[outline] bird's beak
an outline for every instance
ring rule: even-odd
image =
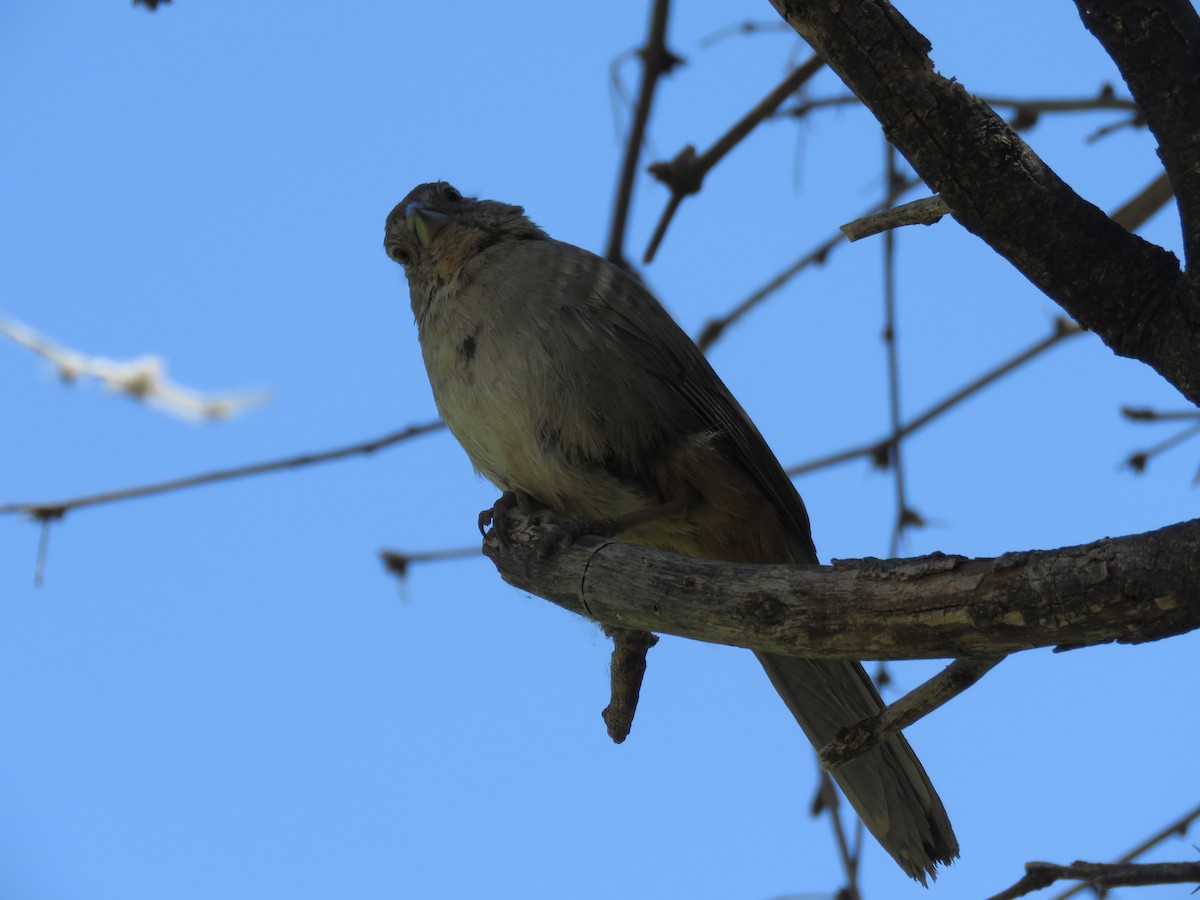
[[[449,220],[448,216],[421,202],[412,202],[405,207],[404,214],[406,225],[417,237],[423,247],[428,248],[434,236]]]

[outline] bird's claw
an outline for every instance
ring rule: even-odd
[[[542,533],[533,544],[534,553],[539,560],[547,559],[561,546],[570,546],[583,535],[595,535],[612,538],[626,528],[626,524],[621,517],[597,519],[567,517],[554,515],[547,507],[522,491],[505,491],[492,507],[479,513],[478,524],[481,534],[486,535],[489,524],[501,545],[506,548],[511,547],[512,539],[507,524],[508,512],[515,507],[530,518],[531,524],[542,527]],[[547,516],[537,516],[538,512],[546,512]]]
[[[588,519],[572,518],[558,520],[548,525],[545,532],[535,544],[537,559],[546,559],[561,546],[571,546],[583,535],[595,535],[603,537],[613,537],[623,529],[623,525],[619,517],[599,519]]]

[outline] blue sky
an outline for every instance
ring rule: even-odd
[[[446,433],[362,459],[77,512],[52,530],[44,587],[32,588],[38,529],[11,516],[0,520],[0,896],[24,900],[387,897],[761,898],[828,895],[840,885],[828,824],[807,817],[817,768],[804,740],[749,653],[667,638],[654,651],[633,735],[612,746],[598,715],[607,700],[607,646],[595,626],[505,586],[485,559],[419,566],[402,586],[381,570],[378,549],[429,550],[477,544],[476,513],[495,498]],[[649,4],[286,4],[177,0],[154,15],[121,2],[7,2],[0,9],[0,242],[0,311],[80,351],[116,358],[161,354],[177,380],[204,390],[270,388],[275,401],[228,423],[187,424],[85,384],[64,388],[29,351],[0,342],[0,502],[56,499],[361,441],[434,416],[401,272],[381,250],[384,216],[415,183],[446,178],[467,192],[520,203],[555,237],[602,250],[620,152],[609,85],[610,61],[643,39]],[[909,733],[953,819],[964,853],[928,896],[984,897],[1017,879],[1026,860],[1111,859],[1197,803],[1194,635],[1146,646],[1019,654]],[[1125,455],[1171,434],[1170,426],[1132,426],[1116,414],[1120,404],[1186,407],[1158,375],[1084,335],[1062,346],[917,435],[905,447],[911,503],[932,525],[909,535],[902,552],[986,555],[1139,532],[1195,516],[1195,445],[1182,446],[1138,478],[1118,466]],[[691,334],[878,199],[884,145],[864,112],[838,108],[801,123],[773,122],[736,150],[682,209],[646,279]],[[845,247],[729,332],[710,358],[787,465],[878,436],[886,430],[880,240]],[[904,410],[915,413],[1049,331],[1057,307],[950,220],[899,234],[899,327]],[[1119,76],[1067,5],[922,3],[899,6],[933,42],[935,64],[979,94],[1088,96]],[[669,41],[689,62],[664,83],[650,135],[654,159],[709,143],[773,86],[797,51],[786,33],[702,41],[743,18],[772,21],[770,5],[687,2],[675,8]],[[1115,114],[1048,118],[1028,139],[1082,195],[1111,211],[1157,174],[1152,141],[1127,129],[1090,146],[1083,140]],[[886,555],[892,510],[892,481],[859,461],[800,479],[822,558]],[[862,863],[865,897],[925,896],[873,845]],[[666,197],[660,186],[639,179],[629,253],[640,254]],[[1141,233],[1178,253],[1178,217],[1167,209]],[[939,663],[894,666],[897,683],[913,687]],[[1195,852],[1180,840],[1151,859],[1191,859]],[[811,83],[813,97],[842,90],[826,71]]]

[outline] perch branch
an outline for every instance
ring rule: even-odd
[[[983,560],[937,554],[911,559],[838,561],[833,566],[744,565],[681,557],[629,543],[587,536],[541,560],[537,542],[564,523],[549,513],[537,512],[538,523],[517,509],[507,518],[505,543],[491,530],[482,547],[507,582],[605,625],[661,633],[775,653],[818,658],[879,659],[999,656],[1044,645],[1065,649],[1112,642],[1137,643],[1183,633],[1200,627],[1200,519],[1177,524],[1153,532],[1047,551],[1021,551]]]

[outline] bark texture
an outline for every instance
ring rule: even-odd
[[[890,659],[999,656],[1036,647],[1074,648],[1111,642],[1140,643],[1200,628],[1200,519],[1147,533],[1047,551],[1020,551],[985,560],[939,554],[909,559],[835,561],[832,566],[740,565],[682,557],[615,540],[585,537],[541,559],[538,552],[554,523],[552,514],[511,512],[501,540],[494,528],[483,544],[505,581],[608,626],[671,634],[780,654],[817,658]]]
[[[958,83],[935,72],[928,42],[887,0],[850,0],[836,3],[772,0],[774,6],[876,116],[888,138],[929,186],[944,198],[955,219],[990,245],[1079,322],[1096,333],[1117,354],[1144,360],[1194,402],[1200,402],[1200,307],[1193,281],[1184,275],[1175,255],[1128,232],[1064,183],[993,110]],[[1182,198],[1191,196],[1197,158],[1196,117],[1168,126],[1200,100],[1195,88],[1197,47],[1195,14],[1185,2],[1083,4],[1085,21],[1125,71],[1136,100],[1154,113],[1161,155]],[[1189,74],[1173,92],[1166,84],[1176,70]],[[1157,69],[1160,44],[1168,57],[1168,69]],[[1133,78],[1133,69],[1162,74]],[[1185,198],[1185,226],[1192,218]]]

